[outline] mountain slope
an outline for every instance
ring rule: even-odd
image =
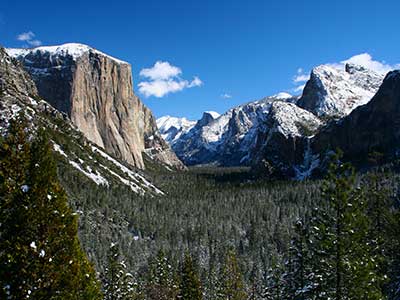
[[[377,93],[368,104],[359,107],[346,117],[336,122],[331,124],[319,132],[312,141],[312,151],[323,158],[333,150],[340,148],[344,153],[345,159],[349,160],[357,164],[365,165],[369,163],[369,159],[379,159],[385,161],[390,161],[399,157],[400,147],[400,70],[388,73]]]
[[[377,91],[383,80],[384,75],[377,73],[362,66],[350,64],[346,64],[342,70],[341,66],[323,65],[317,67],[312,70],[309,81],[307,82],[302,95],[297,104],[301,107],[311,112],[320,117],[328,118],[339,118],[347,115],[358,106],[365,104],[372,98]]]
[[[97,185],[107,187],[122,185],[126,186],[136,193],[156,195],[163,192],[151,184],[144,174],[135,168],[126,166],[84,137],[81,133],[71,122],[66,115],[60,112],[38,96],[35,84],[19,63],[8,55],[4,49],[0,47],[0,133],[4,134],[7,130],[10,119],[22,113],[29,119],[33,130],[40,128],[45,128],[50,136],[55,150],[59,158],[59,162],[65,164],[70,171],[86,178]]]
[[[143,152],[149,154],[152,158],[172,167],[183,168],[182,164],[162,138],[157,128],[155,120],[151,112],[139,99],[133,92],[131,66],[127,63],[114,58],[88,46],[79,44],[65,44],[58,46],[41,47],[30,49],[6,49],[9,54],[23,63],[24,67],[31,75],[37,87],[39,95],[60,111],[67,114],[72,121],[89,140],[105,150],[133,166],[144,169]]]
[[[247,103],[231,109],[217,118],[207,113],[195,125],[175,136],[171,142],[171,146],[181,160],[188,165],[209,164],[224,166],[233,166],[246,165],[270,168],[271,166],[283,176],[288,177],[304,178],[310,175],[312,170],[317,167],[317,159],[311,148],[314,135],[326,126],[330,126],[330,122],[343,118],[359,107],[369,102],[381,85],[384,75],[358,65],[348,64],[344,65],[321,65],[313,69],[303,93],[299,98],[283,93],[265,98],[261,100]],[[160,126],[162,132],[166,133],[164,127]]]
[[[174,150],[182,161],[189,165],[204,164],[213,164],[225,166],[252,165],[258,150],[264,146],[260,144],[259,138],[269,130],[269,119],[279,116],[279,118],[273,126],[279,123],[281,127],[286,129],[286,137],[293,136],[298,136],[300,132],[296,126],[287,127],[286,125],[294,123],[304,123],[301,118],[305,115],[313,121],[310,126],[314,132],[314,122],[320,125],[317,117],[311,115],[307,112],[298,107],[293,108],[298,98],[285,93],[281,93],[258,101],[248,103],[234,108],[219,116],[206,111],[200,120],[188,131],[180,135],[171,145]],[[287,116],[288,120],[278,111],[283,111],[288,108],[291,113],[291,111],[296,108],[296,112]],[[275,103],[280,103],[275,105],[274,110],[277,114],[270,114],[271,106]]]

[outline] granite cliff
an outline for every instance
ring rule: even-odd
[[[167,166],[178,168],[184,167],[161,136],[158,130],[152,113],[133,92],[131,65],[101,52],[88,46],[79,44],[66,44],[59,46],[41,47],[30,49],[7,49],[8,54],[21,62],[36,84],[39,95],[60,111],[67,114],[72,121],[77,127],[88,139],[112,154],[133,166],[144,169],[143,152]]]

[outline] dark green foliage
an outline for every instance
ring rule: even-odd
[[[58,182],[55,163],[53,159],[51,147],[43,132],[39,132],[33,139],[29,135],[28,126],[25,120],[21,117],[11,123],[8,134],[0,146],[0,284],[2,288],[0,292],[0,298],[15,299],[99,299],[100,293],[94,270],[81,249],[77,236],[77,219],[68,206],[66,194]]]
[[[108,263],[104,273],[102,277],[103,286],[104,290],[104,300],[131,300],[138,299],[139,296],[136,290],[137,284],[134,280],[133,276],[127,270],[125,263],[120,258],[119,248],[117,244],[112,243],[110,247],[108,258]]]
[[[195,268],[191,255],[187,252],[185,255],[183,263],[180,274],[179,299],[186,300],[199,300],[203,299],[201,283],[198,275]]]
[[[339,268],[345,279],[342,283],[352,282],[352,288],[342,287],[345,296],[360,294],[367,299],[378,299],[381,290],[393,294],[397,289],[400,260],[398,253],[400,236],[395,215],[397,209],[385,189],[395,190],[399,176],[392,173],[386,180],[379,173],[377,194],[385,196],[373,196],[374,192],[366,188],[356,189],[357,184],[365,188],[373,185],[365,179],[352,177],[352,171],[345,166],[339,167],[335,175],[324,184],[324,197],[321,197],[322,186],[320,181],[294,182],[273,182],[255,178],[240,168],[231,169],[197,168],[181,173],[168,172],[156,166],[151,166],[153,181],[167,194],[162,197],[138,196],[126,187],[113,184],[110,188],[98,186],[89,179],[70,167],[67,161],[60,159],[58,163],[60,177],[69,194],[72,205],[80,215],[80,236],[89,257],[95,261],[98,270],[103,272],[108,264],[109,250],[107,246],[113,241],[118,241],[119,252],[126,261],[126,269],[139,279],[137,296],[149,299],[173,299],[178,296],[181,286],[179,265],[183,253],[187,248],[196,264],[195,270],[200,276],[205,299],[217,299],[221,286],[221,274],[224,270],[226,249],[233,249],[239,256],[244,289],[250,299],[315,299],[326,291],[335,291],[327,278],[334,282],[337,275],[325,270],[336,269],[335,261],[331,259],[338,239],[346,251],[340,252],[345,262]],[[82,148],[76,143],[70,143],[68,135],[53,135],[53,139],[65,149],[83,156]],[[157,281],[161,274],[150,277],[163,263],[170,279]],[[337,218],[337,210],[331,197],[338,199],[345,216]],[[343,225],[341,238],[335,231],[337,220]],[[158,259],[154,256],[160,248],[165,250],[164,259]],[[348,260],[356,271],[345,270]],[[297,219],[302,219],[301,226],[292,226]],[[387,273],[392,280],[388,283],[384,278]],[[369,269],[373,275],[365,277]],[[371,256],[377,264],[371,265]],[[102,158],[95,157],[94,163]],[[342,194],[335,190],[345,190]]]
[[[218,299],[235,300],[243,300],[247,299],[247,295],[245,291],[245,286],[243,280],[243,278],[236,255],[234,251],[230,250],[226,255],[225,262],[222,268],[219,280],[219,284],[220,286],[218,294]]]
[[[284,275],[284,283],[285,281],[284,291],[286,299],[301,300],[307,299],[310,292],[313,288],[313,281],[315,277],[313,271],[313,261],[315,258],[310,250],[311,250],[313,246],[310,239],[310,231],[309,229],[302,220],[297,220],[294,226],[294,236],[293,236],[286,260],[286,267],[285,265],[286,272]]]
[[[371,191],[371,186],[367,186],[367,191],[357,187],[354,170],[350,165],[341,163],[336,156],[336,161],[331,164],[327,179],[323,186],[323,197],[328,205],[315,210],[309,223],[304,226],[303,222],[296,223],[296,230],[285,266],[285,284],[284,295],[285,299],[384,299],[384,291],[383,286],[386,280],[385,267],[386,258],[381,233],[377,233],[376,227],[383,222],[383,216],[388,216],[383,194]]]
[[[155,258],[150,261],[149,266],[149,271],[147,275],[146,292],[147,299],[156,300],[168,300],[175,299],[178,293],[177,277],[176,279],[174,270],[168,258],[162,250],[160,250]]]

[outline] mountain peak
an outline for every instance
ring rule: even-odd
[[[214,111],[206,111],[203,113],[203,117],[206,115],[208,115],[212,117],[213,119],[217,119],[220,115],[220,114]]]
[[[94,48],[84,44],[76,43],[66,43],[61,45],[47,46],[43,46],[32,48],[7,48],[6,50],[9,55],[15,58],[20,57],[25,57],[30,54],[39,53],[43,55],[48,55],[52,57],[56,57],[71,56],[75,60],[79,58],[88,53],[94,53],[102,55],[107,57],[121,64],[129,64],[126,62],[118,59],[102,52]]]
[[[347,115],[358,106],[368,103],[377,91],[383,80],[384,75],[378,73],[363,66],[348,63],[344,66],[330,65],[321,65],[316,67],[312,70],[310,78],[305,87],[302,95],[298,102],[298,106],[310,111],[316,115],[332,118],[342,117]]]
[[[293,95],[290,94],[286,92],[281,92],[277,94],[272,96],[274,98],[283,100],[293,98]]]

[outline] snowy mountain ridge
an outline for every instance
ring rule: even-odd
[[[121,60],[104,53],[87,45],[82,44],[78,43],[66,43],[66,44],[51,46],[42,46],[34,48],[6,48],[7,53],[12,57],[16,58],[20,57],[24,57],[31,53],[39,52],[42,55],[47,55],[54,59],[62,57],[69,56],[76,60],[86,54],[93,53],[99,54],[109,58],[120,64],[129,64],[126,62]]]
[[[291,102],[296,102],[298,98],[286,93],[281,93],[276,95],[264,98],[260,100],[244,104],[231,109],[221,115],[213,114],[209,112],[204,112],[202,118],[189,130],[178,137],[171,145],[179,158],[189,165],[198,164],[235,165],[249,163],[250,154],[257,145],[257,137],[260,131],[266,131],[266,125],[271,106],[275,102],[281,102],[288,105],[295,105]],[[167,134],[163,127],[159,125],[159,129],[162,134]],[[281,128],[286,128],[284,123]]]
[[[302,95],[297,104],[301,107],[311,112],[320,117],[329,117],[340,118],[346,116],[357,107],[368,103],[377,91],[382,83],[385,74],[378,73],[362,66],[347,63],[343,66],[329,65],[321,65],[314,68],[311,72],[310,78],[305,87]]]
[[[166,141],[171,145],[179,139],[181,135],[189,131],[196,123],[196,121],[192,121],[185,118],[181,118],[168,116],[164,116],[157,119],[156,123],[161,133],[162,138]]]
[[[258,164],[265,159],[271,161],[287,174],[298,178],[308,176],[316,166],[317,157],[310,151],[310,140],[326,123],[348,115],[355,109],[369,102],[381,85],[384,75],[362,66],[348,63],[344,65],[321,65],[314,68],[301,96],[293,96],[284,92],[240,105],[229,110],[216,118],[205,112],[200,120],[195,125],[175,139],[172,146],[178,157],[188,165],[207,164],[214,164],[224,166],[251,165]],[[164,132],[163,128],[159,127],[160,131]]]

